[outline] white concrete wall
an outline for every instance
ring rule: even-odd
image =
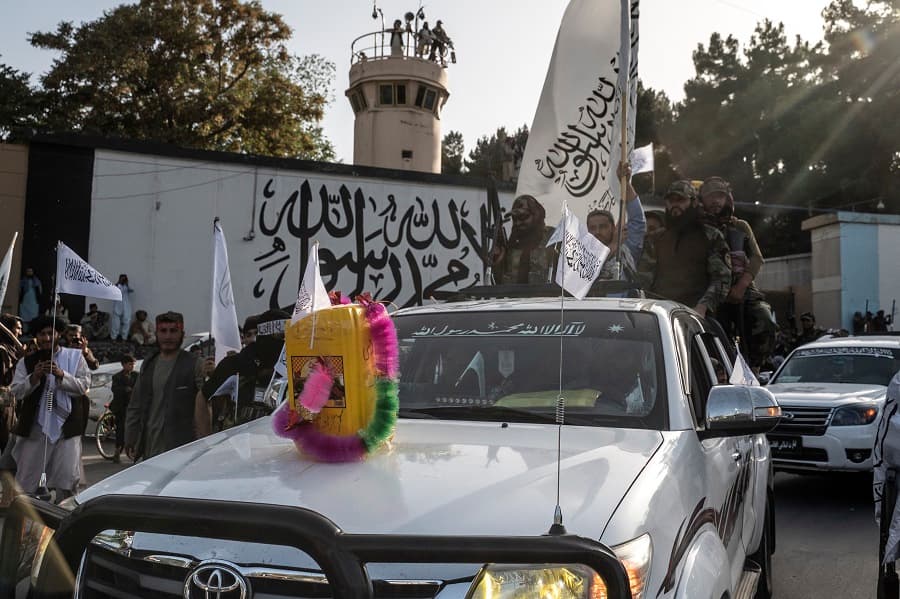
[[[878,299],[879,305],[877,309],[884,309],[886,314],[890,314],[893,300],[900,302],[900,225],[879,225],[878,229],[879,279],[879,295]],[[898,326],[894,325],[894,330],[898,330]]]
[[[213,217],[219,216],[227,240],[232,280],[239,321],[272,305],[288,306],[294,302],[302,271],[301,246],[320,241],[320,263],[325,283],[346,293],[365,291],[403,306],[439,290],[449,291],[481,281],[480,235],[487,195],[483,189],[368,179],[336,175],[162,157],[98,150],[95,157],[89,261],[109,278],[127,272],[133,288],[132,306],[154,314],[171,308],[184,313],[188,332],[209,330],[210,312]]]

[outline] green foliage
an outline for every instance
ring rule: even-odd
[[[900,0],[874,0],[861,9],[851,0],[835,0],[823,11],[825,42],[813,45],[800,39],[788,40],[783,25],[764,20],[743,47],[734,37],[713,33],[707,45],[699,45],[693,55],[695,76],[685,84],[685,99],[667,110],[667,105],[654,90],[643,90],[639,103],[638,144],[653,140],[657,147],[657,191],[665,188],[660,157],[671,157],[671,175],[695,180],[718,174],[731,182],[739,213],[753,223],[758,238],[768,256],[808,250],[808,241],[797,233],[800,221],[823,209],[876,210],[880,202],[888,212],[900,212],[900,122],[897,118],[900,90]],[[652,114],[652,123],[641,126],[641,109]]]
[[[318,125],[323,116],[335,67],[317,55],[301,58],[290,55],[284,45],[292,33],[279,14],[264,11],[258,1],[224,0],[142,0],[104,12],[104,16],[76,27],[71,23],[61,23],[55,31],[32,33],[30,40],[33,46],[62,53],[41,80],[45,94],[44,126],[49,129],[162,141],[189,147],[328,160],[334,157],[333,149]]]
[[[464,153],[464,141],[461,132],[455,131],[451,131],[444,136],[442,143],[442,173],[447,174],[461,174],[463,169]]]
[[[528,136],[528,125],[523,125],[512,134],[508,134],[505,127],[500,127],[492,136],[482,136],[469,154],[469,159],[464,162],[469,174],[479,177],[513,181],[516,177],[513,166],[521,162]],[[508,166],[504,172],[504,164]]]
[[[39,113],[39,96],[31,87],[29,81],[29,74],[17,70],[5,64],[0,63],[0,140],[5,141],[15,140],[14,134],[17,129],[32,126]]]

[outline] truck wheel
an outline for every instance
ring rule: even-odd
[[[772,557],[772,541],[771,534],[773,522],[772,520],[773,516],[771,508],[771,502],[767,500],[763,533],[758,550],[749,557],[761,568],[760,577],[754,599],[771,599],[773,590]]]

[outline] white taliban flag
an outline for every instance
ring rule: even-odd
[[[217,364],[231,352],[241,352],[241,345],[240,334],[233,293],[228,260],[226,241],[217,217],[214,221],[214,254],[213,273],[211,334],[215,341],[215,360]]]
[[[739,350],[738,351],[730,378],[729,383],[733,385],[752,386],[761,386],[753,372],[743,357]]]
[[[0,265],[0,306],[2,306],[8,286],[11,274],[13,253],[18,233],[14,232],[13,238],[7,251]]]
[[[561,209],[563,202],[568,202],[576,215],[583,218],[593,209],[611,210],[615,215],[622,195],[616,171],[621,155],[623,91],[630,107],[636,105],[638,0],[571,0],[564,14],[522,161],[516,193],[533,195],[550,214]],[[628,110],[628,139],[633,140],[634,110]],[[631,55],[632,47],[636,51],[633,61]]]
[[[634,149],[631,155],[631,161],[632,175],[648,172],[653,172],[654,168],[654,164],[653,143]]]
[[[63,243],[59,242],[57,252],[56,293],[65,293],[101,299],[108,299],[116,301],[122,301],[122,294],[120,289]]]
[[[295,323],[304,317],[318,310],[330,308],[331,302],[321,277],[318,256],[318,242],[315,242],[311,249],[293,313],[291,323]]]
[[[603,264],[611,250],[592,235],[573,213],[568,208],[566,203],[563,212],[563,216],[559,225],[552,235],[547,245],[562,242],[560,254],[557,266],[556,283],[579,299],[583,299],[600,273]]]

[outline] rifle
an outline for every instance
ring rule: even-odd
[[[882,497],[880,519],[879,559],[879,570],[877,588],[877,599],[898,599],[900,595],[900,583],[894,561],[884,564],[885,550],[888,542],[892,518],[897,499],[896,478],[896,470],[888,467],[882,489]]]

